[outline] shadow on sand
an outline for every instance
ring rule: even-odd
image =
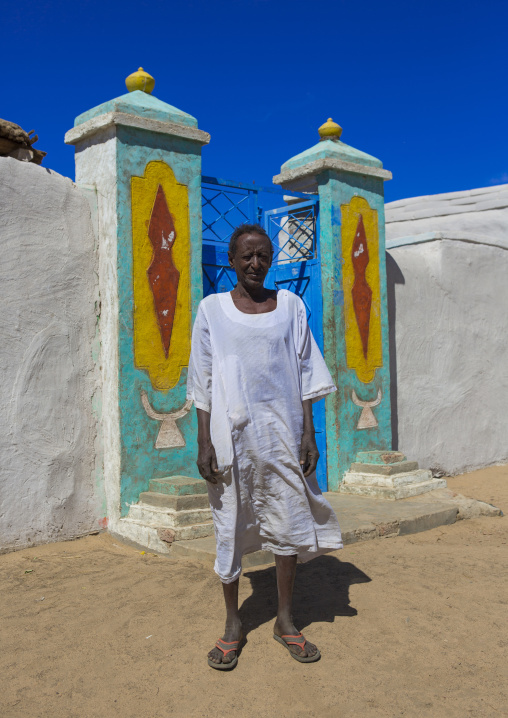
[[[326,555],[314,559],[306,564],[298,564],[297,569],[293,601],[294,625],[301,631],[313,622],[333,622],[336,616],[351,617],[357,615],[357,610],[350,605],[349,587],[354,584],[371,582],[370,578],[353,564],[339,561],[335,556]],[[265,569],[247,572],[243,575],[251,581],[252,593],[242,604],[240,611],[245,636],[251,631],[268,622],[275,621],[277,610],[277,592],[275,566],[271,566]]]

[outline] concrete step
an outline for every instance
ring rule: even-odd
[[[502,516],[502,510],[483,502],[467,498],[444,488],[411,498],[395,501],[327,491],[325,495],[339,519],[344,545],[366,540],[386,538],[415,533],[454,523],[459,519],[475,518],[479,516]],[[120,520],[118,527],[113,534],[146,550],[156,551],[170,556],[202,561],[212,567],[215,560],[215,540],[213,536],[213,523],[209,522],[191,526],[185,526],[170,530],[174,532],[172,544],[161,540],[164,530],[155,525],[149,525],[128,517]],[[260,551],[244,556],[242,563],[244,568],[273,563],[273,556],[270,552]]]
[[[418,462],[414,461],[400,461],[393,464],[379,464],[357,463],[353,463],[349,471],[353,473],[372,474],[391,476],[397,474],[412,472],[418,470]]]
[[[151,524],[132,518],[129,516],[120,520],[124,532],[122,535],[132,540],[139,545],[145,547],[149,547],[154,546],[156,536],[158,542],[166,548],[162,553],[168,553],[169,544],[161,540],[158,533],[168,527]],[[205,522],[200,524],[194,524],[190,526],[182,526],[170,529],[174,534],[174,542],[185,541],[213,536],[214,532],[213,522]],[[133,538],[134,534],[139,537],[146,536],[150,538],[153,543],[144,545],[143,541]]]
[[[146,551],[151,551],[166,555],[170,553],[171,548],[171,544],[161,540],[158,534],[158,529],[152,526],[148,526],[128,518],[123,518],[119,520],[118,531],[113,531],[112,534],[124,541]]]
[[[344,474],[344,478],[341,487],[347,485],[384,486],[392,487],[420,483],[433,479],[430,470],[421,469],[419,470],[390,475],[369,473],[349,470]]]
[[[371,450],[369,451],[361,451],[356,454],[356,461],[358,462],[370,464],[377,464],[381,465],[386,464],[390,465],[399,462],[405,461],[407,457],[402,452],[387,450]]]
[[[182,476],[173,476],[149,481],[150,491],[141,493],[139,502],[130,506],[128,516],[120,521],[119,533],[128,540],[139,546],[162,553],[168,553],[172,542],[183,540],[191,540],[211,536],[214,532],[211,512],[209,506],[206,481]]]
[[[152,479],[149,483],[149,488],[150,492],[179,496],[198,494],[207,494],[207,485],[205,479],[198,479],[182,476],[172,476],[159,479]]]
[[[452,493],[445,490],[432,495],[420,496],[395,502],[369,498],[364,496],[345,495],[329,491],[325,495],[339,519],[344,546],[361,541],[391,537],[415,533],[454,523],[457,518],[462,497],[454,497]],[[211,537],[187,541],[183,540],[173,543],[170,552],[171,557],[201,561],[212,568],[216,555],[215,538]],[[274,563],[273,553],[266,551],[259,551],[243,556],[242,567],[247,568]]]
[[[340,493],[388,500],[392,501],[406,499],[446,487],[446,481],[443,479],[433,479],[429,477],[421,481],[415,481],[413,476],[409,480],[404,483],[404,476],[402,475],[391,477],[376,477],[380,480],[376,482],[363,481],[364,475],[355,474],[353,478],[346,481],[346,474],[344,480],[340,486]],[[426,474],[430,474],[430,472],[421,470]]]
[[[213,568],[216,556],[216,544],[214,535],[206,538],[197,539],[189,541],[179,541],[172,544],[170,554],[172,558],[180,558],[200,561]],[[272,553],[268,551],[258,551],[244,555],[242,559],[242,568],[246,569],[261,565],[274,563],[274,558]]]
[[[200,524],[212,521],[212,515],[209,508],[203,509],[181,510],[176,511],[170,508],[155,506],[139,502],[130,506],[128,517],[135,520],[162,528],[169,528],[174,529],[184,526],[190,526],[194,524]]]
[[[139,497],[139,501],[144,504],[170,509],[177,511],[183,510],[204,509],[209,507],[208,494],[193,494],[180,496],[178,495],[166,494],[149,491],[147,492],[142,492]]]

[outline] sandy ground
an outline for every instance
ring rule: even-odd
[[[30,549],[0,557],[1,614],[0,699],[2,718],[60,718],[200,716],[386,716],[433,717],[508,716],[508,570],[508,517],[464,521],[417,535],[364,542],[299,567],[295,600],[295,622],[322,651],[320,663],[301,666],[273,639],[271,629],[276,609],[274,568],[250,569],[241,580],[241,602],[248,637],[236,669],[228,674],[208,668],[205,655],[221,632],[223,617],[221,587],[215,575],[198,563],[173,560],[142,553],[104,535]],[[508,514],[508,470],[505,465],[448,480],[450,488],[501,507]]]

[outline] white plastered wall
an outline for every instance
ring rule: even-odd
[[[504,186],[397,201],[386,206],[387,230],[389,306],[391,330],[392,398],[394,438],[399,448],[423,467],[454,474],[508,461],[508,186]]]
[[[102,492],[101,438],[98,430],[101,407],[100,374],[98,363],[98,322],[99,314],[96,245],[89,199],[72,181],[42,167],[8,158],[0,158],[0,223],[1,261],[0,362],[2,377],[0,389],[0,551],[75,537],[98,529],[106,510]]]
[[[118,380],[119,368],[119,353],[118,346],[119,336],[118,319],[119,315],[118,292],[117,253],[117,149],[116,128],[112,126],[104,129],[80,143],[76,149],[75,163],[76,167],[76,181],[80,186],[93,188],[97,194],[99,246],[98,256],[99,266],[99,287],[101,299],[101,341],[102,427],[104,442],[104,488],[107,506],[108,529],[117,533],[120,519],[120,476],[121,470],[120,441],[119,394]]]
[[[386,214],[386,231],[387,241],[435,231],[456,237],[476,238],[508,248],[508,184],[491,187],[404,199],[389,203],[385,206]]]

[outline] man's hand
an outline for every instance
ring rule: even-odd
[[[201,409],[197,409],[198,427],[198,452],[197,465],[200,475],[206,480],[213,484],[217,484],[217,479],[220,475],[215,450],[212,443],[210,433],[210,413]]]
[[[219,473],[215,450],[210,440],[205,443],[198,443],[198,455],[197,464],[200,475],[212,484],[216,484]]]
[[[305,478],[315,471],[319,458],[319,452],[316,444],[312,410],[312,400],[303,400],[303,431],[300,454],[300,462]]]
[[[316,442],[314,432],[304,432],[302,438],[300,456],[300,463],[305,477],[306,477],[313,473],[316,469],[319,458],[319,453]]]

